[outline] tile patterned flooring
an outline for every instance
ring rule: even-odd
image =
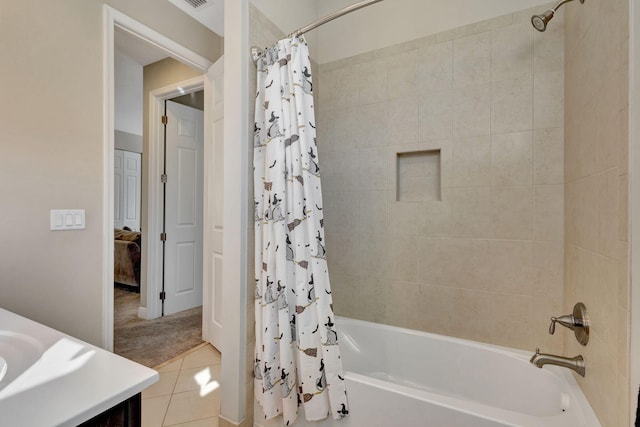
[[[142,392],[142,427],[151,427],[177,426],[184,427],[218,427],[218,417],[220,409],[220,393],[219,384],[221,372],[221,354],[208,343],[204,343],[155,368],[160,374],[159,381]]]

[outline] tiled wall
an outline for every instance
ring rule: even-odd
[[[628,221],[628,134],[629,2],[625,0],[612,0],[605,2],[570,3],[566,9],[566,80],[565,217],[565,294],[564,311],[569,313],[573,303],[581,299],[586,305],[592,321],[590,341],[587,347],[581,347],[570,334],[565,332],[567,355],[584,354],[588,375],[578,380],[604,427],[629,426],[628,364],[629,338]]]
[[[320,163],[322,167],[328,250],[335,307],[342,315],[512,346],[572,355],[583,353],[587,364],[587,377],[578,379],[604,427],[629,425],[628,367],[629,303],[627,218],[628,166],[628,1],[569,3],[556,15],[544,34],[533,31],[528,18],[545,7],[502,17],[321,66],[314,73]],[[441,201],[396,202],[396,153],[440,149]],[[547,335],[548,317],[569,312],[577,300],[586,303],[592,322],[589,346],[579,346],[569,330]],[[251,42],[267,47],[284,34],[251,7]],[[253,300],[249,298],[248,347],[253,346]],[[253,266],[249,262],[250,298],[253,290]],[[249,236],[253,235],[253,223],[248,218]]]
[[[523,11],[321,66],[314,77],[320,166],[322,171],[329,265],[336,311],[341,315],[531,350],[538,346],[545,351],[563,351],[562,337],[548,336],[548,319],[563,312],[564,187],[564,30],[562,15],[558,15],[545,33],[537,33],[530,24],[531,11]],[[397,202],[396,183],[414,173],[397,176],[397,153],[440,150],[440,200]]]

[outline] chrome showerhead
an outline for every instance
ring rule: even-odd
[[[531,20],[532,24],[537,31],[543,32],[545,31],[548,23],[553,17],[555,12],[553,9],[550,9],[539,15],[532,15]]]
[[[531,18],[531,22],[535,29],[541,32],[545,31],[548,23],[553,17],[556,11],[564,4],[573,0],[561,0],[552,8],[539,15],[533,15]],[[586,0],[579,0],[581,4]]]

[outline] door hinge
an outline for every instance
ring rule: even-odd
[[[164,115],[161,117],[162,123],[163,125],[167,125],[168,123],[168,116]]]
[[[164,301],[166,298],[166,293],[165,291],[161,291],[159,296],[160,298],[160,300]]]
[[[161,177],[161,183],[167,183],[167,174],[162,174]]]
[[[166,232],[162,232],[160,236],[160,240],[162,241],[166,241],[167,239],[167,234]]]

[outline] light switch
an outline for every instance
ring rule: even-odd
[[[50,229],[54,231],[72,230],[79,229],[85,229],[85,210],[50,210]]]

